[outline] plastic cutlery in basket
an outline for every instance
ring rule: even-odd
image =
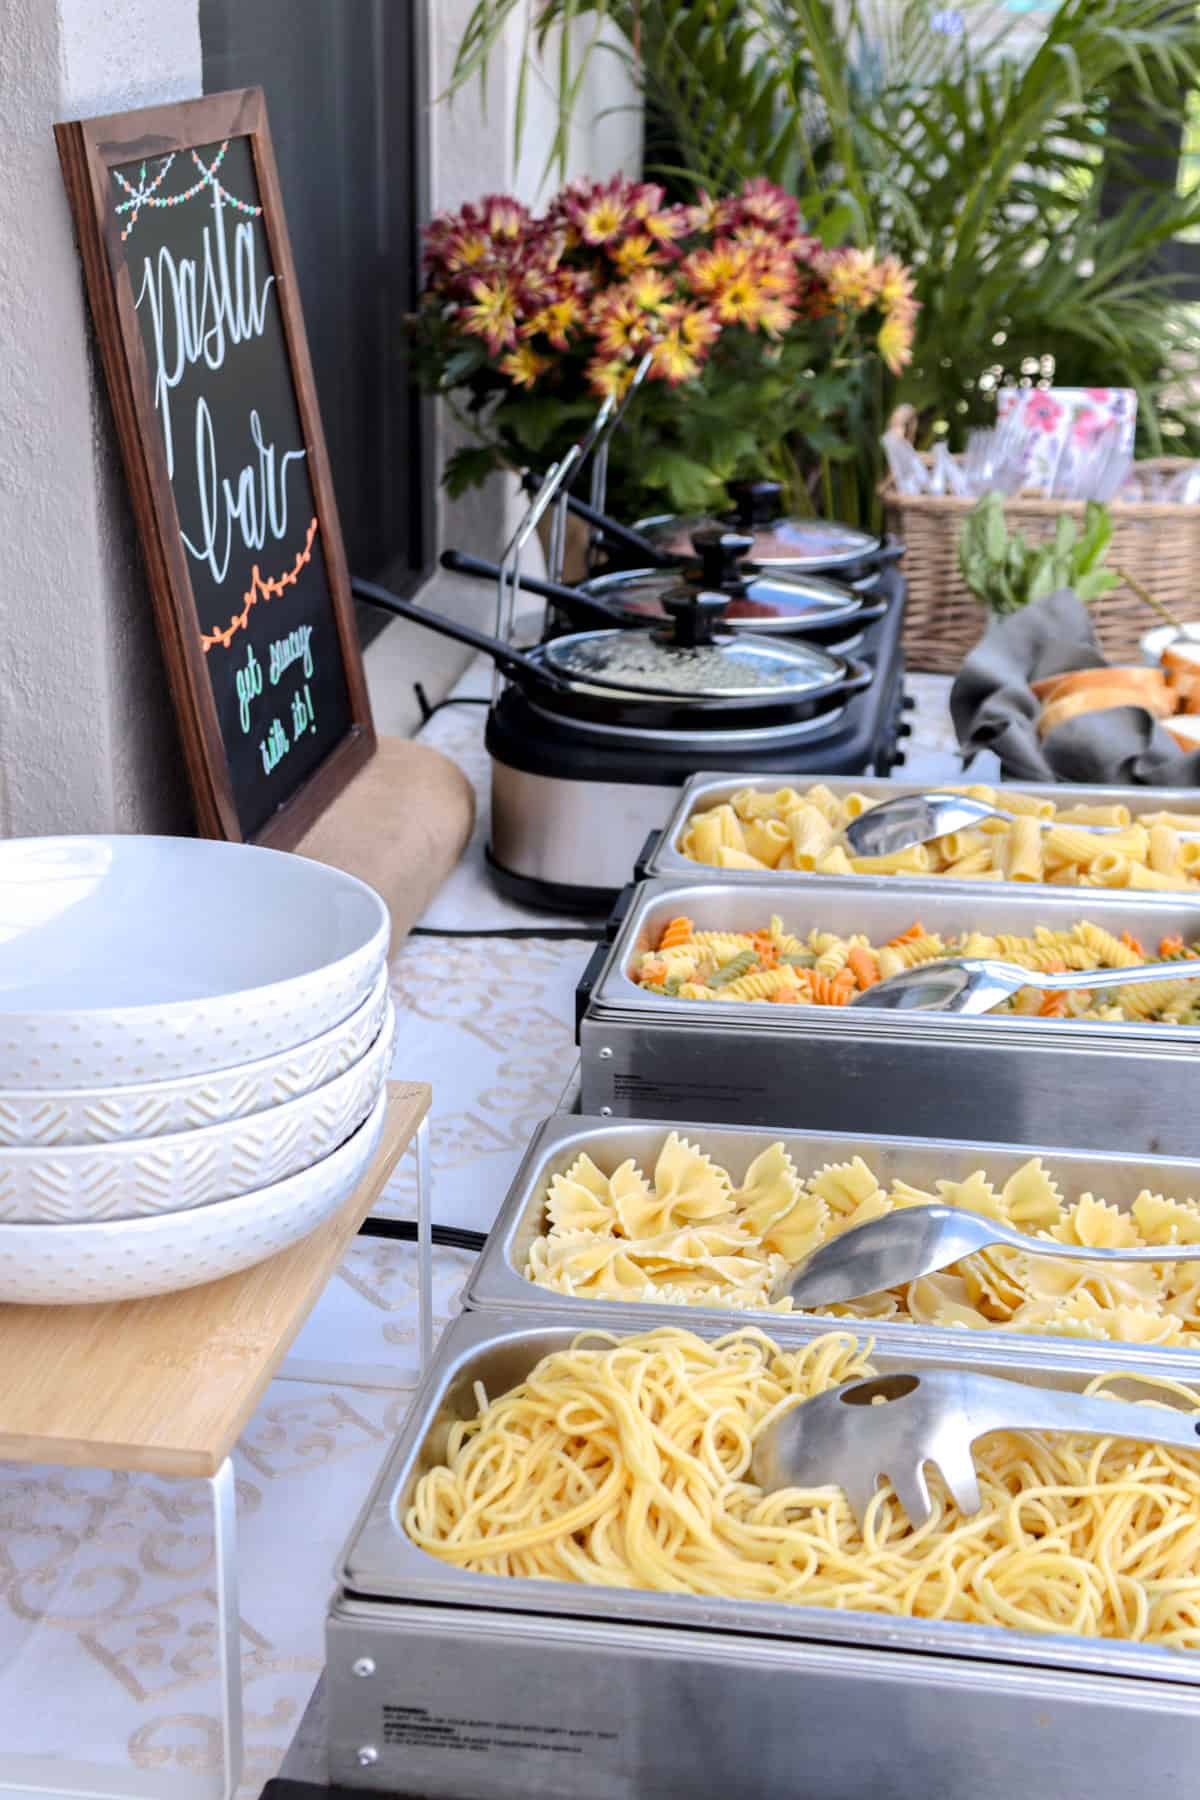
[[[861,1527],[881,1476],[889,1479],[900,1505],[915,1526],[926,1523],[933,1513],[924,1464],[934,1462],[963,1514],[978,1512],[982,1504],[972,1452],[975,1441],[997,1430],[1048,1432],[1131,1440],[1200,1451],[1200,1417],[1165,1408],[1049,1389],[963,1370],[935,1369],[891,1374],[838,1387],[778,1414],[756,1438],[751,1467],[753,1478],[765,1491],[840,1485]]]
[[[978,1213],[934,1202],[896,1209],[827,1240],[779,1278],[771,1294],[774,1301],[790,1297],[798,1308],[812,1308],[846,1302],[903,1285],[951,1265],[968,1256],[998,1245],[1045,1257],[1110,1264],[1153,1263],[1200,1260],[1200,1244],[1116,1248],[1083,1246],[1028,1234]]]
[[[934,1011],[957,1015],[983,1015],[1028,986],[1044,992],[1094,991],[1158,981],[1187,979],[1185,964],[1172,960],[1127,967],[1047,973],[988,957],[964,957],[929,962],[906,968],[854,996],[851,1006],[887,1010]]]
[[[853,855],[864,857],[893,854],[990,820],[1013,821],[1014,815],[969,796],[950,793],[931,792],[921,794],[898,796],[864,812],[845,826],[844,838]],[[1070,829],[1111,836],[1128,830],[1127,826],[1082,825],[1071,822]],[[1040,819],[1036,821],[1044,831],[1062,824],[1062,820]],[[1200,836],[1200,830],[1178,834],[1185,839]]]

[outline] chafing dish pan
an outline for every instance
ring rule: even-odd
[[[532,1242],[546,1229],[544,1202],[550,1182],[584,1153],[607,1175],[629,1158],[649,1174],[668,1134],[675,1129],[739,1181],[754,1158],[768,1145],[782,1140],[803,1179],[826,1165],[862,1156],[885,1188],[896,1179],[929,1190],[937,1179],[959,1181],[981,1168],[998,1187],[1035,1154],[1042,1155],[1069,1201],[1090,1190],[1125,1212],[1144,1188],[1174,1197],[1200,1197],[1200,1162],[1005,1144],[961,1143],[910,1138],[738,1128],[664,1121],[617,1122],[594,1117],[557,1115],[538,1126],[471,1275],[465,1297],[468,1308],[513,1313],[554,1309],[576,1318],[579,1330],[603,1323],[610,1313],[638,1319],[646,1331],[664,1325],[731,1330],[750,1322],[771,1333],[810,1336],[841,1328],[867,1332],[890,1352],[901,1356],[916,1332],[926,1344],[949,1355],[962,1354],[963,1331],[898,1320],[863,1320],[648,1302],[619,1302],[561,1295],[536,1285],[523,1274]],[[1057,1356],[1065,1345],[1096,1373],[1118,1368],[1144,1369],[1146,1346],[996,1330],[979,1334],[979,1341],[1004,1354]],[[1200,1354],[1196,1350],[1156,1348],[1151,1353],[1180,1379],[1200,1381]]]
[[[808,1792],[839,1800],[876,1793],[903,1800],[970,1794],[973,1800],[1124,1800],[1136,1786],[1188,1792],[1200,1719],[1200,1656],[1116,1642],[786,1605],[477,1575],[447,1566],[407,1541],[399,1521],[419,1474],[439,1460],[449,1422],[474,1413],[473,1383],[499,1395],[575,1334],[577,1318],[465,1314],[451,1325],[350,1541],[327,1628],[332,1779],[381,1792],[484,1800],[571,1795],[573,1800],[642,1800],[679,1795],[764,1800]],[[992,1340],[948,1358],[913,1335],[902,1358],[879,1350],[879,1368],[957,1364],[1077,1389],[1090,1374],[1070,1350],[1053,1359],[992,1355]]]
[[[1064,928],[1082,917],[1153,940],[1176,931],[1189,940],[1200,935],[1200,896],[1022,886],[925,885],[919,895],[887,879],[870,885],[850,879],[798,887],[787,876],[738,885],[722,875],[704,883],[648,882],[638,889],[581,1022],[582,1111],[603,1116],[646,1117],[1029,1144],[1072,1143],[1134,1153],[1200,1156],[1200,1032],[1197,1028],[997,1015],[973,1017],[836,1008],[680,1000],[644,992],[627,974],[638,951],[653,946],[670,917],[685,913],[702,928],[749,929],[779,912],[788,928],[803,934],[814,926],[886,941],[919,918],[930,931],[1030,932],[1037,923]]]
[[[679,846],[692,815],[728,801],[743,789],[769,793],[790,786],[801,792],[822,784],[838,797],[857,792],[877,801],[971,784],[968,775],[953,781],[911,781],[865,776],[823,776],[809,772],[740,776],[734,773],[702,772],[692,777],[680,794],[645,864],[646,875],[696,878],[709,868],[684,856]],[[1136,820],[1141,815],[1162,811],[1196,815],[1196,829],[1200,831],[1200,792],[1184,789],[1025,783],[1009,783],[1012,793],[1053,802],[1056,807],[1120,804],[1127,806]],[[815,875],[805,871],[774,872],[749,870],[721,870],[720,877],[739,885],[773,879],[795,886],[800,884],[822,886],[832,881],[853,880],[856,885],[883,890],[945,885],[956,892],[995,892],[995,884],[941,878],[936,875],[858,875],[847,877]],[[997,789],[997,805],[1004,805],[1004,787],[997,783],[984,783]]]

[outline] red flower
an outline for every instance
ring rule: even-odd
[[[1063,407],[1043,390],[1035,390],[1029,396],[1024,411],[1025,422],[1030,426],[1048,433],[1053,432],[1062,416]]]

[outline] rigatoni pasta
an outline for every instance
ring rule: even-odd
[[[882,802],[855,791],[838,797],[823,782],[802,792],[787,786],[771,791],[744,787],[718,806],[692,814],[677,845],[687,859],[713,867],[840,874],[941,876],[956,879],[1040,882],[1055,885],[1184,889],[1200,885],[1200,843],[1180,835],[1200,830],[1200,814],[1146,813],[1135,820],[1124,803],[1062,804],[980,784],[943,788],[937,791],[967,795],[1015,815],[1012,823],[995,819],[889,856],[859,857],[849,853],[842,837],[846,824]],[[1104,834],[1089,833],[1087,825],[1111,828]]]

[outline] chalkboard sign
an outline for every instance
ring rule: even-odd
[[[58,126],[56,136],[79,233],[87,285],[144,549],[201,829],[211,835],[289,846],[374,751],[374,738],[340,535],[261,91],[250,89],[183,104]]]

